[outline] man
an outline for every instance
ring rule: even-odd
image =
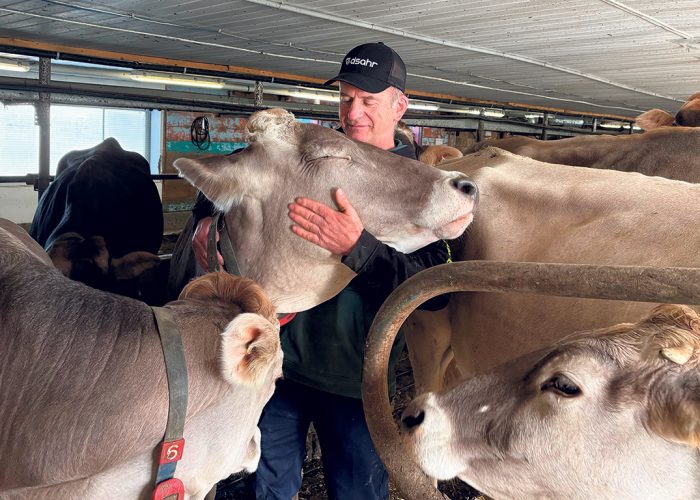
[[[337,209],[306,198],[298,198],[288,207],[294,233],[342,257],[342,262],[359,274],[335,298],[299,314],[281,329],[281,341],[284,354],[284,378],[278,382],[275,393],[264,409],[259,425],[262,434],[260,463],[255,475],[255,489],[257,499],[290,499],[299,491],[308,429],[312,421],[319,439],[329,499],[363,499],[386,498],[388,493],[387,474],[374,448],[365,422],[361,398],[361,378],[364,344],[370,326],[382,302],[403,280],[424,269],[447,261],[447,246],[442,240],[411,254],[403,254],[380,242],[365,230],[359,217],[342,190],[338,189],[335,194]],[[395,142],[395,127],[409,106],[405,93],[406,67],[396,52],[382,43],[367,43],[352,49],[343,60],[340,73],[326,84],[338,81],[340,86],[339,117],[343,132],[351,138],[415,159],[415,151],[411,145]],[[403,346],[402,338],[393,348],[390,374]],[[198,255],[204,255],[205,242],[201,239],[193,244]],[[446,300],[429,303],[434,308],[445,306]],[[199,224],[197,233],[206,233],[206,224]],[[395,383],[393,376],[390,385],[393,393]]]

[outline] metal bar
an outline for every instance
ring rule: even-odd
[[[38,100],[35,105],[37,122],[39,129],[39,172],[37,187],[39,200],[50,183],[50,110],[51,94],[44,90],[39,92]],[[50,85],[51,77],[51,66],[50,59],[43,57],[39,61],[39,85],[45,89]]]
[[[27,174],[23,176],[0,176],[0,184],[15,183],[25,183],[28,185],[37,185],[38,179],[38,174]],[[152,174],[151,179],[155,181],[158,180],[185,180],[177,174]],[[56,176],[50,175],[48,178],[50,183],[54,180]]]
[[[403,283],[389,296],[380,309],[372,325],[366,342],[363,372],[362,397],[367,421],[376,449],[399,490],[409,499],[442,499],[442,495],[432,486],[432,482],[417,466],[406,459],[409,455],[404,448],[392,416],[388,395],[387,371],[389,354],[398,330],[408,316],[422,303],[440,294],[459,291],[506,292],[659,303],[700,304],[700,268],[667,268],[500,262],[486,261],[466,261],[438,266],[420,272]]]

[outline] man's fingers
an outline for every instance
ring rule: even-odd
[[[308,210],[312,213],[320,216],[326,218],[333,214],[335,210],[322,203],[306,198],[298,198],[295,200],[295,204]]]
[[[306,230],[302,227],[295,225],[291,226],[291,228],[294,233],[299,236],[317,245],[320,243],[320,238],[315,234]]]
[[[290,219],[296,223],[299,226],[310,232],[317,230],[317,225],[312,222],[306,217],[295,212],[290,211],[289,215]]]

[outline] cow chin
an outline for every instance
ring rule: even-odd
[[[434,234],[437,239],[445,239],[447,240],[454,239],[462,235],[466,230],[473,220],[473,213],[469,213],[456,219],[453,221],[441,227],[434,231]]]

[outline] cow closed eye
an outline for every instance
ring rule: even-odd
[[[575,383],[568,377],[562,374],[558,374],[553,376],[541,385],[541,391],[551,391],[563,397],[578,397],[582,392],[576,383]]]

